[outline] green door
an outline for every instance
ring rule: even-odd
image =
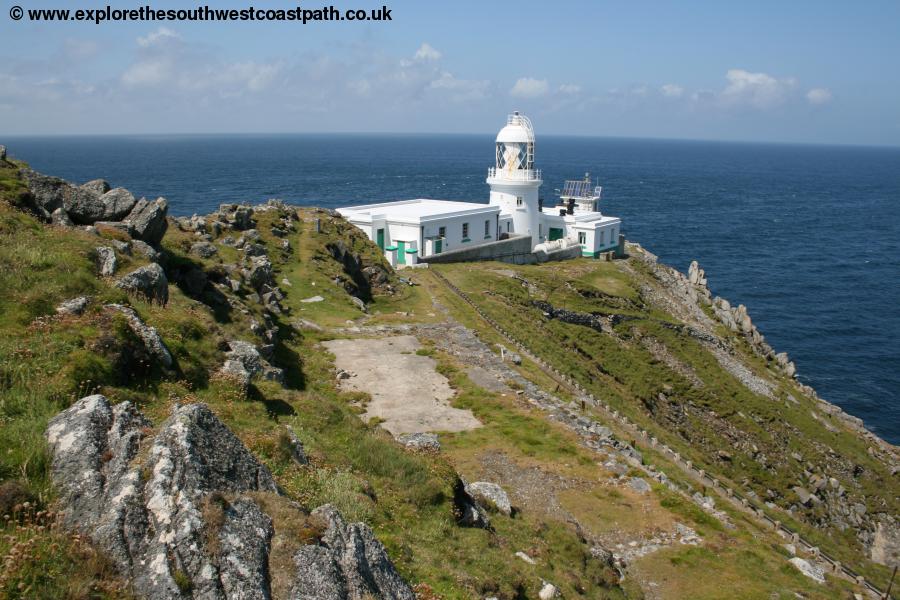
[[[563,236],[563,229],[559,228],[552,228],[552,226],[549,230],[549,241],[553,241],[561,239]]]
[[[382,227],[377,230],[377,244],[379,248],[383,251],[385,248],[385,231]]]
[[[397,260],[398,264],[406,264],[405,251],[405,242],[401,241],[397,241],[398,251],[398,256]]]
[[[434,241],[434,253],[439,255],[442,251],[442,244],[443,240],[442,239],[438,239]]]

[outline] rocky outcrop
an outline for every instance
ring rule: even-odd
[[[167,222],[166,217],[168,209],[168,203],[165,198],[159,197],[154,202],[143,198],[136,203],[133,208],[123,221],[129,226],[132,232],[132,237],[143,241],[153,246],[158,246],[164,235],[167,228]]]
[[[117,265],[117,260],[115,252],[112,247],[97,247],[95,251],[97,258],[97,262],[98,274],[104,277],[111,276],[115,273]]]
[[[489,516],[484,508],[480,505],[476,499],[470,492],[468,484],[462,477],[458,477],[454,485],[454,511],[457,522],[460,526],[488,529],[492,528]]]
[[[483,506],[490,506],[494,508],[499,512],[507,516],[512,515],[512,508],[507,494],[499,485],[489,482],[473,482],[467,486],[467,492],[477,501]]]
[[[168,281],[162,267],[155,263],[147,265],[134,270],[118,280],[115,285],[125,291],[143,296],[149,301],[165,305],[168,301]]]
[[[55,308],[58,315],[81,315],[87,307],[89,303],[89,298],[85,296],[80,296],[63,302]]]
[[[249,385],[251,378],[257,375],[264,379],[284,384],[284,374],[282,369],[274,367],[262,358],[255,345],[244,341],[232,341],[228,342],[230,350],[226,353],[226,361],[219,372],[234,379],[243,387]]]
[[[296,580],[290,595],[291,600],[333,600],[375,598],[391,598],[401,600],[415,600],[415,595],[393,568],[382,545],[375,537],[370,528],[361,523],[347,524],[333,506],[327,505],[313,511],[312,516],[324,522],[325,530],[319,545],[304,546],[295,554],[294,561],[297,567]]]
[[[83,398],[51,420],[46,433],[52,455],[52,476],[59,490],[63,525],[87,536],[131,583],[137,596],[152,599],[191,598],[214,599],[234,598],[271,599],[269,556],[276,527],[256,499],[260,495],[280,495],[272,475],[204,404],[178,406],[150,441],[151,424],[128,402],[112,406],[102,394]],[[290,597],[314,600],[361,600],[367,597],[413,600],[414,595],[395,570],[384,549],[365,524],[346,524],[336,510],[328,506],[319,508],[310,518],[321,521],[321,540],[300,546],[295,555]],[[298,519],[307,518],[297,506],[285,501]]]
[[[119,304],[109,304],[105,306],[124,315],[132,332],[141,340],[148,353],[154,358],[163,366],[167,368],[173,366],[173,360],[169,350],[161,338],[156,328],[149,326],[144,323],[133,309]]]

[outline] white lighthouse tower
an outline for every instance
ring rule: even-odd
[[[542,183],[541,172],[534,168],[534,156],[535,138],[532,124],[528,118],[517,111],[508,117],[507,124],[496,136],[496,162],[494,167],[489,169],[486,182],[490,187],[489,205],[499,207],[501,215],[510,215],[512,230],[518,234],[530,235],[532,239],[532,247],[541,242],[540,236],[541,210],[539,203],[539,189]]]

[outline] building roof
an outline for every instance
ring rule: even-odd
[[[468,215],[490,214],[499,212],[499,207],[490,205],[470,202],[429,199],[413,199],[399,201],[346,207],[337,209],[340,214],[349,220],[368,222],[381,219],[411,223],[418,223],[443,218]]]
[[[620,222],[621,218],[603,215],[601,212],[576,212],[572,215],[559,216],[559,206],[555,207],[543,207],[542,216],[546,218],[551,217],[561,218],[567,223],[577,228],[594,228],[605,225]]]

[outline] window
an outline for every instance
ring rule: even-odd
[[[539,239],[543,239],[543,237],[542,224],[539,224]]]
[[[522,207],[524,203],[523,198],[522,196],[517,196],[516,199],[516,203],[517,207]]]
[[[438,232],[438,237],[443,238],[447,237],[446,236],[446,227],[444,226],[440,226]]]
[[[484,237],[487,238],[491,237],[490,232],[490,220],[485,220],[484,225]]]
[[[578,232],[578,243],[582,245],[586,244],[586,233],[584,232]]]
[[[463,240],[461,241],[468,241],[469,235],[469,224],[467,223],[463,223],[462,226],[462,236]]]
[[[509,232],[511,231],[511,223],[512,222],[508,221],[506,223],[506,231]]]
[[[602,230],[600,232],[600,237],[599,242],[600,246],[603,246],[605,242],[605,232],[606,231]]]

